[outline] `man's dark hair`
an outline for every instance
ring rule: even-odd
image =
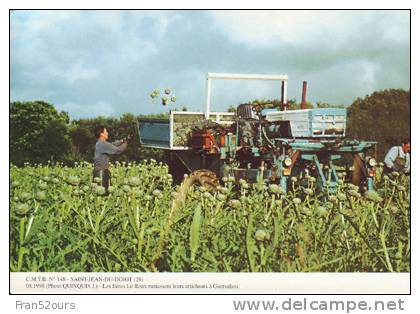
[[[100,135],[100,134],[104,132],[105,127],[104,125],[100,125],[96,127],[95,128],[94,132],[97,139],[99,139]]]
[[[404,144],[409,144],[410,142],[410,138],[406,138],[401,142]]]

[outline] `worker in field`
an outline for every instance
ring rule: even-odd
[[[404,139],[401,145],[392,147],[388,152],[385,157],[384,162],[385,166],[384,167],[384,174],[390,173],[394,171],[401,173],[410,173],[410,139]]]
[[[110,184],[111,174],[109,170],[109,161],[110,155],[114,155],[122,153],[127,147],[128,141],[131,137],[131,136],[111,143],[107,141],[108,139],[108,132],[105,126],[101,125],[95,128],[95,135],[97,139],[94,156],[94,165],[93,178],[100,178],[100,183],[105,189],[105,193],[108,194],[108,188]]]

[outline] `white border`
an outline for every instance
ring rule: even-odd
[[[232,307],[232,300],[287,300],[289,296],[241,296],[237,297],[229,296],[122,296],[46,296],[42,298],[38,296],[9,296],[9,274],[8,270],[9,256],[3,251],[0,267],[1,294],[3,298],[2,308],[5,312],[12,313],[16,311],[16,301],[35,302],[41,300],[48,300],[52,302],[76,302],[76,311],[61,311],[65,313],[94,313],[102,311],[108,313],[119,313],[127,311],[138,313],[236,313]],[[134,0],[106,1],[67,0],[57,1],[50,0],[46,1],[19,0],[21,1],[0,1],[1,14],[0,21],[3,46],[0,59],[2,72],[0,90],[3,105],[0,106],[2,121],[0,125],[4,137],[8,139],[8,110],[5,105],[8,101],[9,89],[7,69],[9,65],[9,53],[7,49],[9,37],[8,30],[9,8],[60,8],[64,9],[93,8],[175,8],[228,8],[233,6],[230,2],[217,0],[209,1],[200,1],[182,0],[174,2],[160,0],[149,2],[140,3]],[[337,1],[329,0],[316,2],[307,0],[297,2],[293,1],[276,2],[272,1],[260,2],[245,0],[234,4],[236,8],[266,8],[271,9],[281,6],[282,9],[314,8],[325,9],[333,8],[340,9],[351,9],[370,8],[384,9],[411,8],[412,36],[411,66],[412,70],[412,87],[420,86],[419,76],[420,62],[416,56],[420,54],[418,30],[420,26],[419,12],[420,6],[418,1],[402,0],[398,2],[387,0],[368,2],[359,0],[345,1]],[[419,262],[418,258],[419,246],[419,233],[416,224],[420,219],[420,214],[416,204],[420,203],[420,193],[412,193],[412,219],[413,223],[412,234],[412,296],[330,296],[326,295],[318,298],[329,300],[333,299],[352,300],[394,300],[401,298],[406,301],[405,313],[417,313],[420,307]],[[6,174],[1,179],[2,218],[0,222],[0,235],[3,243],[8,243],[8,180]],[[418,190],[420,179],[416,167],[419,163],[419,156],[416,152],[420,146],[420,134],[412,123],[412,139],[414,150],[412,157],[412,190]],[[412,88],[412,118],[414,122],[420,115],[420,99],[417,88]],[[8,172],[9,159],[7,154],[0,154],[0,162],[4,175]],[[384,274],[374,274],[380,279]],[[304,298],[295,295],[295,300]],[[326,293],[319,288],[319,294]],[[367,313],[367,311],[351,313]],[[326,313],[336,313],[331,310]]]
[[[94,293],[103,294],[111,293],[122,294],[265,294],[317,294],[320,290],[327,294],[362,294],[366,293],[383,294],[408,294],[410,290],[410,273],[404,273],[265,273],[116,273],[38,273],[23,272],[19,273],[11,273],[11,292],[16,293],[58,294],[62,293],[79,294],[90,294]],[[199,285],[197,289],[188,288],[192,283]],[[85,277],[88,281],[76,281],[75,278]]]

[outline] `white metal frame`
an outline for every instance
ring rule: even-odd
[[[215,122],[221,124],[230,124],[234,121],[220,121],[220,116],[235,116],[236,113],[232,112],[210,112],[209,114],[209,118],[212,115],[216,115],[216,117]]]
[[[207,73],[206,94],[205,118],[209,120],[210,113],[211,93],[211,83],[212,79],[229,79],[252,80],[275,80],[279,81],[284,82],[284,92],[282,101],[287,102],[287,86],[288,76],[284,74],[280,75],[275,75],[253,74],[243,74],[221,73],[213,73],[209,72]]]

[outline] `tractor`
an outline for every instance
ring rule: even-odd
[[[375,155],[376,142],[351,140],[346,139],[346,108],[306,108],[306,97],[307,83],[303,81],[301,109],[291,111],[287,99],[288,75],[232,74],[226,73],[207,73],[207,94],[204,112],[170,111],[169,119],[138,119],[141,146],[165,150],[166,159],[175,182],[181,182],[186,176],[190,183],[197,183],[213,189],[219,184],[219,179],[232,177],[253,182],[260,180],[281,185],[284,192],[289,189],[292,177],[294,181],[312,177],[318,188],[334,192],[339,183],[340,177],[339,172],[344,170],[351,175],[347,179],[364,190],[372,190],[376,164]],[[230,80],[234,79],[247,80],[273,80],[279,82],[280,104],[277,108],[266,109],[260,104],[247,103],[238,105],[235,112],[211,112],[211,84],[214,79]]]

